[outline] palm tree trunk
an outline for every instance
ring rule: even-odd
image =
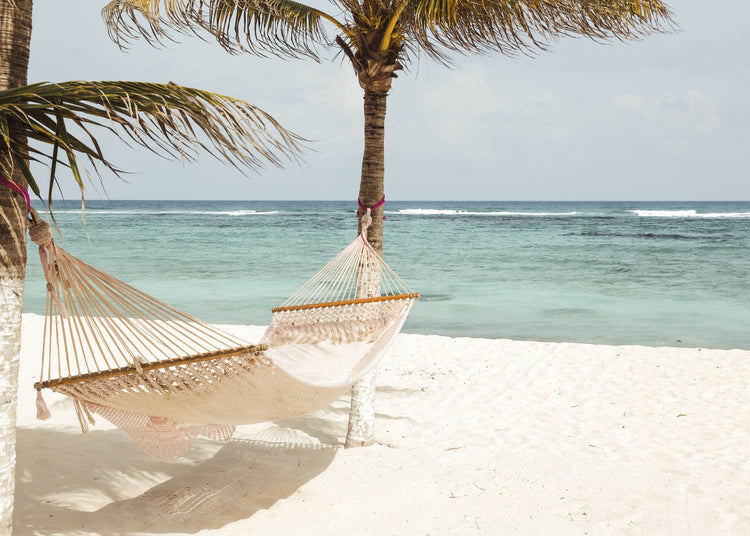
[[[387,94],[369,90],[365,90],[364,97],[364,113],[365,117],[364,132],[364,149],[359,196],[361,203],[367,207],[374,207],[384,198],[384,138]],[[383,248],[383,204],[372,211],[372,223],[367,231],[368,241],[377,253],[382,256]]]
[[[11,214],[11,225],[7,225],[6,215],[18,211],[9,206],[10,196],[3,195],[0,207],[0,254],[3,264],[0,268],[0,535],[9,536],[12,532],[12,520],[15,479],[16,412],[18,387],[18,374],[21,334],[21,315],[24,278],[25,256],[16,255],[12,261],[9,256],[18,252],[20,245],[25,250],[25,239],[18,240],[18,234],[8,227],[24,226],[23,219]],[[15,205],[24,205],[26,201],[21,201]]]
[[[0,186],[0,536],[10,536],[12,529],[12,520],[15,478],[16,413],[18,389],[18,372],[21,336],[21,317],[26,261],[26,202],[24,197],[5,186]],[[32,20],[32,0],[3,0],[0,4],[0,90],[26,85]],[[0,146],[0,160],[6,169],[11,169],[9,153]],[[14,173],[6,178],[25,188],[26,184],[17,168]]]
[[[359,197],[360,202],[367,207],[374,207],[384,198],[384,129],[386,110],[387,92],[365,90],[364,96],[364,112],[365,116],[364,137],[364,150]],[[352,388],[348,431],[345,444],[346,448],[372,445],[374,433],[374,406],[375,384],[377,370],[373,369],[356,384]],[[368,241],[378,253],[382,256],[383,244],[382,236],[383,224],[383,204],[372,210],[372,222],[367,232]]]

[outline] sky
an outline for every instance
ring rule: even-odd
[[[750,200],[750,30],[750,4],[725,1],[673,0],[669,3],[679,30],[633,42],[598,43],[585,39],[563,38],[535,56],[506,57],[499,54],[458,56],[452,69],[421,57],[395,80],[387,103],[385,196],[397,200]],[[350,66],[332,51],[323,62],[229,55],[215,43],[183,35],[167,48],[155,49],[140,39],[125,54],[109,38],[100,14],[103,1],[35,0],[29,81],[108,80],[171,81],[244,99],[271,114],[287,128],[312,141],[302,163],[289,163],[281,170],[270,165],[246,176],[204,154],[197,163],[184,164],[151,156],[143,148],[125,148],[111,139],[105,142],[106,155],[128,173],[123,180],[106,173],[86,184],[86,199],[118,199],[357,200],[363,145],[362,91]],[[72,178],[62,174],[63,194],[68,200],[80,197]],[[43,177],[49,171],[38,166],[34,172]]]

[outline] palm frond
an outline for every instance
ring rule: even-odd
[[[213,35],[222,47],[231,53],[248,52],[261,56],[272,55],[284,57],[308,57],[319,60],[317,45],[329,43],[324,30],[323,20],[327,20],[338,27],[343,27],[334,18],[317,9],[293,0],[164,0],[111,0],[102,12],[110,37],[122,47],[139,37],[143,37],[153,45],[161,45],[166,40],[171,40],[170,32],[202,36],[203,31]]]
[[[399,31],[403,33],[412,50],[419,48],[435,59],[446,62],[450,53],[482,52],[497,51],[507,55],[546,49],[550,42],[561,36],[583,36],[598,40],[618,39],[622,40],[639,39],[650,33],[673,29],[670,10],[661,0],[481,0],[477,1],[457,0],[404,0],[407,4],[399,22]]]
[[[80,170],[81,159],[87,160],[98,174],[97,163],[118,174],[120,170],[105,157],[93,131],[98,127],[111,132],[126,143],[140,145],[161,156],[195,161],[201,149],[239,169],[255,170],[267,161],[279,167],[285,159],[296,161],[299,157],[302,138],[286,130],[268,114],[246,102],[209,92],[175,85],[135,82],[74,82],[40,83],[0,92],[0,144],[13,155],[13,164],[18,165],[35,193],[40,196],[39,185],[30,172],[25,154],[36,160],[49,160],[52,168],[60,164],[71,169],[78,185],[83,186]],[[66,154],[67,163],[57,159],[59,150]],[[53,146],[49,153],[39,149],[39,144]],[[2,172],[8,177],[12,170],[3,168]]]

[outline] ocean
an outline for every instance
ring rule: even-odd
[[[422,295],[404,326],[404,332],[539,341],[750,349],[750,202],[515,202],[387,201],[384,226],[384,258],[411,288]],[[84,224],[78,202],[55,202],[55,215],[63,236],[57,243],[77,257],[154,296],[210,323],[267,325],[271,308],[281,303],[353,239],[356,232],[356,202],[328,201],[113,201],[87,201]],[[45,287],[36,249],[30,242],[24,312],[44,314]]]

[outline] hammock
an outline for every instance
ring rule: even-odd
[[[272,321],[258,344],[249,343],[159,301],[72,256],[54,243],[50,227],[34,213],[29,235],[38,246],[48,288],[40,381],[36,383],[38,418],[50,417],[40,391],[45,387],[72,398],[84,434],[96,413],[127,433],[145,452],[160,460],[171,461],[186,453],[198,435],[228,441],[237,425],[276,420],[317,411],[336,400],[373,367],[402,326],[418,294],[412,293],[366,241],[367,220],[360,235],[286,302],[272,310]]]

